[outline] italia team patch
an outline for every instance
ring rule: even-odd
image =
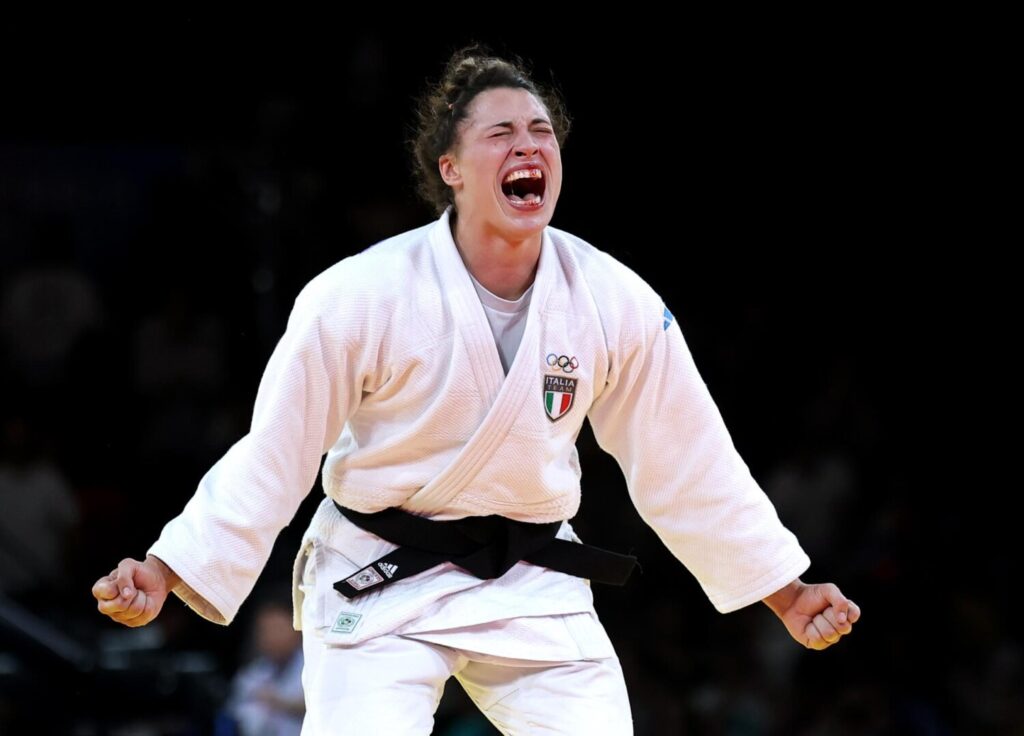
[[[545,375],[543,386],[543,398],[545,411],[550,420],[555,421],[559,419],[569,411],[573,403],[578,379],[561,376]]]
[[[331,631],[337,633],[351,633],[354,629],[362,615],[354,613],[341,612],[338,617]]]

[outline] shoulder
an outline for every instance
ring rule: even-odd
[[[429,246],[428,236],[431,223],[382,240],[359,253],[340,260],[311,279],[301,290],[295,300],[296,307],[324,313],[334,313],[340,309],[362,311],[359,307],[386,307],[408,291],[408,285],[418,271],[418,262],[428,256]]]
[[[647,281],[626,264],[582,238],[567,231],[548,226],[551,238],[564,263],[577,273],[591,293],[603,323],[659,327],[665,306],[662,298]]]

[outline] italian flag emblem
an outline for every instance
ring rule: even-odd
[[[572,405],[575,393],[576,384],[578,379],[560,376],[544,375],[543,393],[544,407],[549,420],[556,421],[567,413]]]

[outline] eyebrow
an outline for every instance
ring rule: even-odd
[[[514,124],[510,121],[503,121],[490,125],[487,129],[496,127],[513,128]],[[529,123],[532,125],[539,123],[550,125],[553,125],[550,121],[544,118],[535,118]]]

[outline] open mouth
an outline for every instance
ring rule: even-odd
[[[543,204],[546,185],[542,170],[538,168],[515,170],[507,175],[501,185],[502,191],[509,203],[516,208],[525,209],[538,207]]]

